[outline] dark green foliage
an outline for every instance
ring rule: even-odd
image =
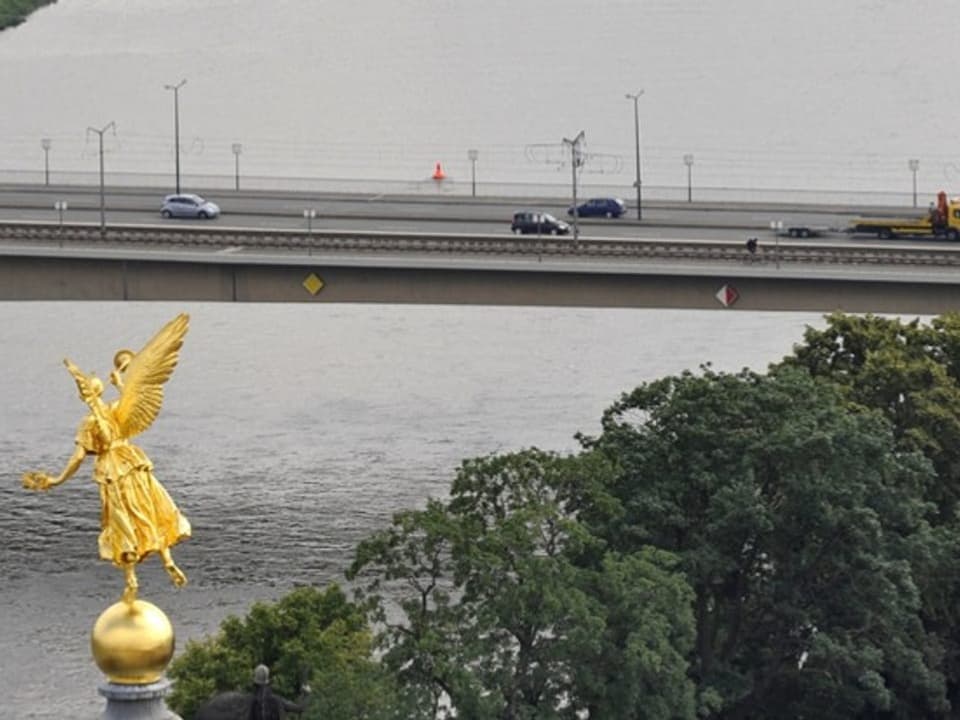
[[[826,718],[930,716],[947,708],[936,643],[928,640],[919,618],[920,599],[908,558],[934,550],[926,520],[933,508],[922,501],[922,489],[930,484],[933,473],[920,454],[897,453],[888,424],[876,414],[846,412],[840,394],[799,370],[729,375],[706,371],[642,385],[605,413],[601,437],[584,442],[617,465],[609,490],[622,506],[613,516],[592,515],[593,532],[624,554],[652,545],[675,554],[695,592],[696,647],[691,659],[703,714],[720,718],[822,717]]]
[[[825,330],[808,329],[802,342],[784,364],[806,367],[814,376],[837,385],[854,408],[878,411],[890,420],[899,447],[919,450],[931,460],[937,474],[923,487],[922,497],[936,505],[937,512],[926,542],[914,548],[909,560],[923,601],[922,612],[924,626],[944,654],[943,667],[948,680],[948,696],[954,708],[960,708],[960,576],[960,520],[957,513],[960,502],[960,314],[952,313],[933,319],[929,325],[872,316],[857,317],[838,314],[830,315]]]
[[[30,13],[45,5],[54,3],[58,0],[0,0],[0,30],[9,27],[15,26],[23,22]]]
[[[814,376],[836,384],[854,408],[865,408],[879,411],[890,421],[900,448],[922,451],[934,464],[937,478],[925,488],[925,495],[936,503],[942,520],[953,522],[960,499],[960,314],[948,314],[936,319],[929,325],[871,316],[850,316],[837,313],[828,317],[828,326],[823,330],[807,329],[804,343],[795,347],[794,355],[785,359],[784,364],[804,367]]]
[[[604,552],[569,509],[578,497],[584,468],[594,468],[590,463],[532,450],[465,462],[453,483],[449,504],[432,501],[425,510],[398,514],[392,526],[361,544],[351,574],[365,582],[365,592],[385,624],[383,661],[419,701],[423,717],[431,718],[448,703],[459,719],[486,720],[573,718],[580,709],[602,718],[693,718],[693,688],[686,676],[686,656],[692,642],[691,594],[668,554],[645,548],[630,558]],[[400,604],[401,615],[391,618],[384,610],[384,590]],[[580,567],[575,558],[596,555],[603,559],[597,568]]]
[[[363,613],[347,599],[339,588],[332,586],[323,591],[307,587],[297,589],[276,603],[255,603],[244,619],[232,616],[223,622],[219,635],[201,642],[191,642],[171,666],[169,674],[176,683],[168,701],[171,708],[189,720],[198,706],[216,694],[229,690],[251,689],[253,667],[262,663],[271,669],[271,686],[275,692],[289,699],[298,698],[303,685],[309,684],[312,689],[305,718],[343,719],[354,718],[391,718],[394,706],[390,682],[371,658],[371,638]]]

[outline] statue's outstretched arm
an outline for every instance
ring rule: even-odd
[[[61,484],[71,477],[81,465],[87,454],[85,449],[78,443],[59,476],[53,477],[45,473],[32,471],[24,474],[22,478],[23,487],[33,490],[44,491]]]

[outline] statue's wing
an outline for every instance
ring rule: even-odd
[[[85,401],[93,395],[93,391],[90,382],[90,377],[85,374],[74,364],[70,360],[65,358],[64,363],[68,370],[75,380],[81,396]]]
[[[129,438],[148,429],[159,413],[163,398],[163,385],[170,377],[177,363],[180,349],[188,329],[189,317],[185,314],[180,314],[161,329],[132,359],[123,374],[123,387],[114,415],[123,436]]]

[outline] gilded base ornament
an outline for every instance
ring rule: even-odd
[[[188,580],[172,558],[171,547],[191,534],[190,524],[154,475],[153,464],[141,448],[131,442],[132,438],[149,428],[159,414],[163,398],[163,387],[175,368],[188,326],[189,316],[181,314],[165,325],[139,352],[120,350],[114,355],[114,368],[109,376],[110,382],[119,392],[119,398],[109,402],[103,400],[104,385],[96,376],[85,374],[68,360],[63,361],[76,382],[81,399],[90,410],[81,423],[75,439],[75,449],[62,472],[56,477],[40,472],[26,472],[21,480],[26,489],[45,491],[64,482],[76,472],[88,455],[94,456],[93,477],[99,488],[101,503],[101,531],[99,537],[99,555],[123,570],[125,579],[123,602],[135,607],[138,590],[136,566],[151,554],[158,554],[173,583],[179,588]]]
[[[172,625],[164,612],[151,603],[139,599],[132,602],[120,601],[105,610],[96,621],[91,636],[91,652],[98,667],[113,683],[145,685],[161,680],[165,669],[174,654],[175,641]]]

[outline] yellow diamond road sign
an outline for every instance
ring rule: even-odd
[[[314,273],[312,273],[306,277],[302,284],[305,289],[312,295],[317,295],[324,286],[324,281]]]

